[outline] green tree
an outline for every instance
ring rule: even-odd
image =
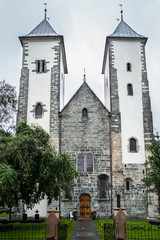
[[[79,176],[75,170],[72,160],[69,155],[62,153],[58,153],[53,149],[49,143],[49,135],[40,126],[34,125],[30,126],[23,122],[22,122],[16,127],[16,136],[8,136],[8,132],[5,136],[4,132],[0,131],[0,206],[17,207],[20,200],[29,207],[32,207],[46,196],[47,196],[49,204],[53,199],[57,199],[61,191],[66,189],[66,183]]]
[[[160,194],[160,140],[158,135],[156,135],[153,140],[151,144],[150,144],[148,148],[149,154],[149,155],[145,163],[146,169],[147,167],[146,177],[142,180],[148,188],[153,191],[158,191]]]
[[[15,128],[14,122],[17,104],[17,97],[15,89],[15,87],[14,87],[9,84],[8,84],[4,81],[0,81],[0,126],[1,128],[6,130],[10,130]]]

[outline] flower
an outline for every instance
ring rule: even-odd
[[[96,214],[96,210],[92,209],[91,211],[91,215],[92,215]]]
[[[72,210],[73,216],[76,215],[77,215],[78,211],[75,209]]]

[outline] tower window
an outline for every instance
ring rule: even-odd
[[[127,88],[128,96],[133,96],[133,88],[132,84],[127,84]]]
[[[127,63],[127,72],[131,72],[132,71],[131,67],[131,63]]]
[[[38,103],[35,109],[35,117],[38,118],[42,118],[42,105],[39,103]]]
[[[131,138],[129,141],[129,146],[130,152],[137,152],[137,142],[135,138]]]
[[[45,73],[46,71],[46,61],[44,60],[37,60],[36,63],[36,72],[39,73]]]
[[[130,182],[128,181],[126,181],[126,190],[130,190]]]
[[[87,121],[88,119],[88,111],[85,107],[82,111],[82,121]]]

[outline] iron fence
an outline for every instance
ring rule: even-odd
[[[114,240],[115,238],[115,225],[110,223],[110,224],[105,223],[104,226],[104,240]]]
[[[160,240],[160,230],[159,226],[147,224],[141,225],[131,224],[127,224],[126,228],[128,239],[129,240]]]
[[[25,224],[27,225],[21,224],[6,224],[4,225],[0,225],[0,240],[18,240],[22,239],[29,240],[33,239],[36,240],[46,240],[46,233],[47,225],[45,224]]]
[[[160,240],[160,227],[155,225],[147,224],[127,224],[126,227],[126,231],[128,239],[129,240]],[[107,240],[114,240],[115,238],[115,225],[113,224],[109,224],[105,223],[103,227],[104,229],[104,233],[102,239]]]
[[[33,224],[27,224],[19,223],[15,224],[4,224],[0,225],[0,240],[46,240],[47,238],[47,225],[46,223],[40,224],[37,223]],[[67,238],[67,224],[59,224],[58,227],[58,240],[66,240]],[[50,240],[54,240],[54,236],[53,238]]]

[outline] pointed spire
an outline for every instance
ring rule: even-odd
[[[44,3],[45,7],[44,13],[45,11],[45,15],[44,19],[47,19],[47,3]]]
[[[86,82],[86,76],[85,67],[84,70],[83,81]]]
[[[118,5],[121,7],[121,13],[120,11],[121,15],[121,21],[123,21],[123,7],[122,9],[123,5],[121,4]]]

